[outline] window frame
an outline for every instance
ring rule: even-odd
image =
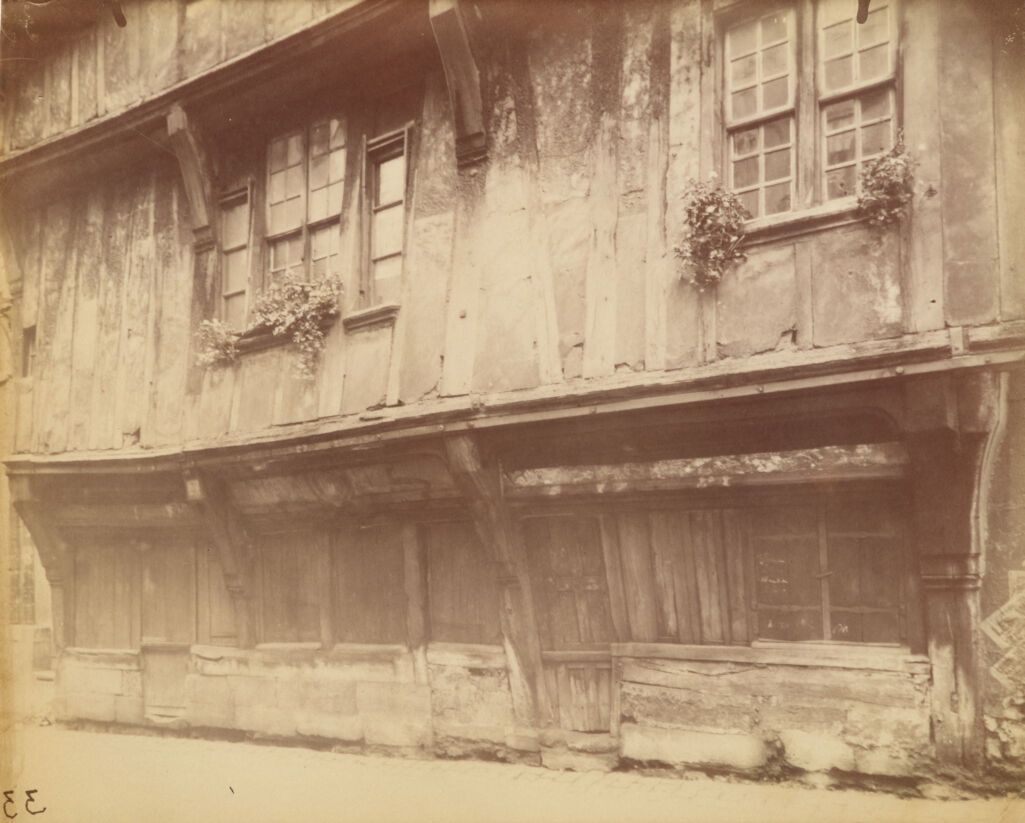
[[[382,300],[376,273],[376,265],[382,261],[399,259],[398,286],[400,293],[404,279],[407,248],[406,237],[410,196],[410,170],[412,121],[400,127],[364,140],[362,153],[361,220],[362,224],[360,261],[359,308],[364,309],[399,301]],[[401,222],[399,250],[376,256],[376,219],[378,215],[394,209],[400,209]],[[379,170],[382,164],[400,157],[403,159],[401,198],[379,204],[380,182]]]
[[[862,165],[890,150],[902,127],[902,91],[901,8],[899,0],[883,0],[888,19],[887,32],[887,69],[883,75],[827,91],[825,85],[822,10],[828,0],[795,0],[764,5],[746,0],[711,11],[716,51],[709,83],[702,92],[712,95],[714,116],[704,125],[711,130],[710,143],[715,162],[712,168],[719,170],[726,189],[733,191],[732,135],[745,129],[766,124],[792,113],[791,152],[791,202],[788,210],[765,215],[762,194],[759,200],[760,213],[746,221],[747,232],[815,217],[852,211],[856,205],[856,192],[829,199],[826,182],[827,160],[826,107],[847,99],[856,100],[876,90],[885,88],[889,90],[890,141],[883,151],[864,156],[855,153],[855,183]],[[744,118],[731,118],[730,102],[728,34],[748,22],[761,20],[783,9],[791,10],[793,21],[794,86],[791,106],[780,107]],[[764,189],[768,185],[762,180],[760,160],[758,188],[742,187],[744,191]],[[858,122],[853,127],[859,135],[857,145],[861,146],[860,131],[865,124]],[[855,32],[854,56],[859,53]],[[852,7],[850,20],[856,12]]]

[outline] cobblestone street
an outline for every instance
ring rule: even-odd
[[[13,774],[5,779],[3,789],[13,792],[5,810],[25,820],[25,790],[36,790],[28,807],[41,822],[106,823],[149,821],[450,821],[682,821],[835,822],[844,821],[958,823],[1016,823],[1025,820],[1025,801],[1006,799],[937,800],[903,799],[890,794],[816,789],[801,786],[745,783],[692,775],[682,779],[629,773],[557,772],[533,767],[469,761],[422,760],[332,753],[299,748],[127,734],[107,734],[21,724],[4,736],[4,748],[14,745]]]

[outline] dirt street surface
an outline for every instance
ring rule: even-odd
[[[927,821],[931,823],[1018,823],[1025,820],[1025,801],[1006,799],[934,800],[900,798],[890,794],[814,789],[801,786],[742,783],[705,777],[668,778],[631,773],[558,772],[532,767],[468,761],[423,760],[345,754],[245,743],[88,732],[22,724],[3,736],[4,755],[13,754],[13,774],[4,776],[6,818],[54,823],[169,821],[340,821],[534,821],[672,821],[785,823],[859,821]],[[26,790],[35,791],[26,807]]]

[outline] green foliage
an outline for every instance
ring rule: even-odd
[[[218,319],[203,320],[197,333],[199,352],[196,362],[199,367],[208,368],[228,365],[235,362],[238,356],[237,344],[241,334]]]
[[[857,209],[859,216],[865,219],[874,227],[881,228],[896,224],[906,217],[912,204],[915,161],[907,151],[903,141],[903,134],[898,134],[897,142],[890,151],[867,164],[860,177]]]
[[[341,289],[341,282],[335,278],[310,282],[301,280],[293,275],[286,275],[282,281],[273,285],[257,302],[254,309],[255,326],[268,328],[276,336],[288,336],[299,355],[295,365],[295,374],[304,379],[312,379],[319,356],[324,347],[325,333],[322,327],[328,319],[338,313],[338,295]]]
[[[687,232],[680,244],[674,247],[674,252],[686,265],[689,272],[688,281],[700,290],[718,284],[729,266],[746,258],[740,249],[744,235],[744,222],[749,216],[737,197],[713,181],[706,183],[690,180],[684,194]]]
[[[338,313],[339,307],[338,297],[342,286],[338,278],[308,282],[287,274],[280,282],[275,284],[258,299],[253,309],[253,323],[244,335],[259,331],[268,331],[276,337],[287,337],[299,354],[294,367],[295,375],[308,380],[314,377],[318,359],[324,347],[326,321]],[[196,364],[205,368],[229,365],[238,359],[238,345],[244,334],[217,319],[202,321],[197,335],[200,350]]]

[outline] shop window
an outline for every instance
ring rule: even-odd
[[[726,177],[752,218],[766,217],[856,195],[858,175],[867,161],[891,149],[896,138],[896,21],[893,3],[873,3],[865,24],[855,22],[856,4],[847,0],[805,0],[767,10],[760,4],[746,6],[752,13],[739,17],[732,8],[723,27],[722,54],[723,99]],[[804,38],[814,32],[812,47],[798,48]],[[816,112],[814,118],[801,118],[802,111]]]
[[[428,594],[431,640],[458,643],[501,644],[497,589],[494,579],[493,565],[471,522],[427,523],[421,529],[428,556]]]

